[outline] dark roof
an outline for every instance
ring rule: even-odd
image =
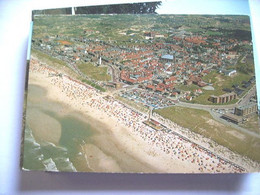
[[[240,95],[245,91],[239,88],[235,88],[235,93],[238,95]]]
[[[225,113],[227,114],[222,115],[222,118],[225,118],[231,120],[233,122],[238,123],[242,122],[242,120],[243,118],[239,116],[229,113]]]
[[[257,104],[253,102],[251,102],[245,105],[239,106],[236,108],[243,110],[249,108],[251,108],[257,106]]]

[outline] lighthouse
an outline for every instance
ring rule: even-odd
[[[102,63],[102,59],[101,56],[99,56],[98,63],[99,67]]]

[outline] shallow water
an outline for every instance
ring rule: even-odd
[[[37,131],[29,126],[30,121],[26,121],[25,130],[23,166],[25,169],[34,170],[61,171],[88,171],[87,167],[81,165],[85,160],[84,156],[81,154],[80,145],[90,142],[89,137],[94,134],[95,134],[96,130],[89,124],[72,115],[59,115],[59,109],[65,107],[62,104],[45,99],[46,91],[42,88],[36,85],[29,85],[28,101],[27,108],[27,114],[33,112],[33,110],[37,109],[37,112],[41,112],[45,115],[54,119],[60,123],[61,127],[61,135],[58,144],[50,143],[43,139],[36,139],[34,135],[34,131]],[[34,118],[30,117],[27,117],[27,120],[45,120],[45,118],[38,118],[35,115]],[[50,122],[48,125],[49,126],[53,125]]]
[[[23,168],[29,170],[63,171],[100,172],[158,172],[157,168],[153,167],[148,163],[135,156],[131,150],[120,143],[119,139],[106,125],[99,122],[95,119],[74,111],[64,104],[50,100],[45,97],[47,93],[45,89],[36,85],[29,85],[28,90],[26,123],[25,128],[24,150],[23,157]],[[52,143],[47,140],[54,140]]]

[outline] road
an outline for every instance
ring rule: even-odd
[[[114,65],[110,64],[106,64],[111,68],[112,72],[112,81],[114,82],[118,82],[119,80],[119,73],[117,69]]]
[[[215,112],[213,112],[213,109],[223,109],[225,110],[230,109],[234,109],[235,107],[247,104],[250,100],[250,99],[256,92],[255,84],[239,101],[238,103],[229,105],[205,105],[188,103],[184,102],[180,102],[175,105],[178,106],[184,107],[197,109],[204,110],[208,111],[215,120],[221,123],[234,128],[242,132],[255,137],[260,138],[260,134],[258,134],[249,130],[239,126],[233,123],[227,121],[221,118],[222,114],[219,114]]]
[[[232,109],[238,106],[244,105],[248,103],[249,102],[251,97],[256,93],[256,91],[255,84],[236,104],[222,105],[208,105],[196,104],[183,102],[179,102],[178,105],[181,106],[193,108],[198,109]]]
[[[254,86],[252,87],[251,88],[238,102],[239,105],[244,105],[248,103],[249,103],[251,97],[255,95],[256,93],[256,85],[252,85]]]

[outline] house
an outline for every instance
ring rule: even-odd
[[[202,94],[203,92],[200,88],[199,90],[198,88],[197,93]]]
[[[205,87],[207,85],[204,81],[200,81],[196,84],[200,87]]]
[[[232,90],[228,88],[225,88],[222,90],[228,93],[231,93],[232,91]]]
[[[163,83],[167,85],[168,84],[174,83],[177,79],[176,77],[172,76],[168,78],[163,81]]]
[[[150,84],[149,83],[146,87],[146,89],[154,91],[155,90],[155,86]]]
[[[146,39],[153,39],[155,37],[156,33],[154,32],[145,32],[144,35]]]
[[[187,80],[183,83],[186,85],[191,85],[192,84],[192,80]]]
[[[186,100],[190,101],[194,98],[192,96],[188,96],[187,95]]]
[[[194,89],[193,92],[198,94],[202,94],[204,92],[200,89]]]
[[[235,88],[235,90],[234,90],[237,95],[239,96],[245,91],[239,88]]]
[[[193,76],[189,79],[191,80],[193,84],[197,85],[199,85],[197,84],[203,80],[201,78],[196,76]]]
[[[125,83],[130,84],[136,84],[138,82],[136,80],[128,78],[123,78],[125,79],[122,79]]]
[[[250,83],[254,83],[255,81],[255,76],[252,76],[249,81]]]
[[[80,58],[79,56],[74,56],[73,59],[77,61],[81,59]]]
[[[170,95],[173,97],[177,97],[178,95],[178,93],[176,92],[174,92]]]
[[[247,82],[243,84],[242,86],[243,88],[247,88],[252,84],[250,82]]]
[[[164,88],[158,87],[157,87],[155,91],[158,92],[162,93],[163,91],[164,93]]]

